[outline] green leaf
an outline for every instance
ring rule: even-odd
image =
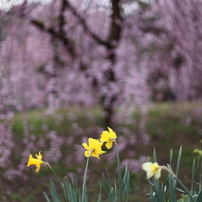
[[[173,150],[170,150],[170,165],[172,165],[173,154]]]
[[[186,188],[184,184],[180,181],[178,177],[176,177],[177,182],[179,183],[185,192],[190,198],[190,201],[195,201],[188,189]]]
[[[57,192],[57,190],[53,182],[54,181],[50,181],[51,186],[50,193],[54,202],[60,202],[60,198]]]
[[[47,202],[50,202],[50,200],[47,194],[45,193],[47,192],[43,192],[45,198]]]
[[[201,202],[202,200],[202,188],[196,200],[196,202]]]
[[[192,165],[192,189],[194,189],[195,179],[197,174],[196,165],[196,161],[194,158]]]
[[[177,162],[176,172],[176,176],[178,176],[180,166],[182,153],[182,145],[179,150]]]
[[[155,148],[154,147],[153,154],[153,161],[156,162],[157,162],[157,157]]]
[[[176,184],[174,179],[172,175],[169,174],[169,185],[170,197],[170,201],[172,202],[176,202],[176,191],[175,193],[176,188]]]

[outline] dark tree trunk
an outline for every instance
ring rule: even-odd
[[[69,39],[64,30],[65,23],[64,12],[65,10],[69,10],[76,17],[79,22],[83,27],[84,31],[90,35],[98,44],[104,46],[106,50],[106,60],[110,61],[111,68],[104,72],[103,72],[105,80],[104,84],[107,90],[107,94],[100,98],[100,102],[103,108],[104,117],[104,121],[106,126],[112,126],[113,122],[114,110],[114,104],[118,96],[119,95],[112,95],[110,98],[111,91],[110,87],[112,83],[116,84],[118,82],[115,73],[114,68],[116,64],[116,57],[115,50],[119,42],[121,37],[122,27],[121,6],[120,4],[121,0],[111,0],[112,13],[111,16],[111,23],[108,37],[105,41],[100,37],[91,31],[87,24],[85,20],[77,11],[71,4],[68,0],[61,0],[62,3],[60,13],[58,17],[59,21],[58,20],[58,25],[59,29],[57,30],[52,27],[47,27],[42,23],[36,20],[31,20],[31,23],[40,29],[40,30],[45,31],[51,35],[54,39],[62,41],[67,51],[72,57],[72,59],[76,59],[77,56],[76,49],[70,38]],[[99,94],[98,83],[97,79],[93,78],[92,85]],[[85,71],[88,67],[81,61],[80,68],[81,71]]]
[[[110,95],[110,86],[112,83],[116,83],[118,82],[116,76],[114,69],[114,68],[116,64],[116,57],[115,50],[119,42],[121,37],[122,27],[122,22],[121,11],[120,0],[111,0],[112,11],[111,18],[111,25],[109,34],[108,41],[109,46],[107,46],[107,57],[106,59],[110,61],[111,65],[111,68],[105,72],[104,71],[104,75],[106,79],[106,83]],[[102,97],[102,101],[104,116],[104,120],[105,126],[108,126],[113,127],[113,118],[115,110],[114,109],[114,104],[116,100],[118,95],[112,95],[109,99],[108,95],[106,95]]]

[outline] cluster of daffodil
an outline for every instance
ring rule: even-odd
[[[103,151],[102,148],[103,143],[106,143],[106,148],[109,149],[112,147],[113,143],[117,144],[116,143],[116,138],[117,138],[116,134],[112,129],[108,127],[108,131],[104,131],[102,132],[100,140],[91,138],[88,139],[88,145],[85,143],[83,143],[84,148],[88,151],[85,151],[84,153],[85,157],[91,157],[91,156],[95,157],[99,159],[99,155],[100,155],[106,152],[107,151]],[[46,162],[42,161],[42,155],[40,151],[39,153],[35,155],[36,157],[37,158],[33,158],[31,154],[29,157],[29,158],[27,166],[34,165],[36,166],[36,171],[35,169],[36,174],[40,170],[41,166],[51,166]]]
[[[77,199],[79,198],[76,196],[80,194],[75,192],[77,192],[67,180],[66,179],[65,185],[61,182],[53,169],[49,164],[49,163],[43,161],[41,152],[35,155],[37,157],[35,158],[31,155],[30,154],[28,162],[27,166],[34,165],[36,166],[36,171],[35,169],[36,174],[40,170],[41,166],[48,166],[53,172],[58,182],[62,192],[64,202],[71,201],[71,202],[76,201],[80,201],[85,202],[87,201],[86,186],[86,177],[88,168],[89,158],[92,157],[100,158],[99,156],[107,151],[102,151],[102,147],[105,142],[106,149],[111,149],[114,142],[117,146],[116,139],[117,137],[115,132],[110,128],[108,126],[108,131],[103,131],[100,139],[96,139],[90,138],[88,140],[88,144],[83,142],[82,146],[87,150],[84,152],[84,156],[87,157],[86,168],[85,168],[83,184],[82,189],[82,193],[81,198]],[[53,182],[51,182],[51,186],[53,190],[54,189],[51,193],[53,194],[54,192],[54,197],[52,194],[52,198],[54,202],[55,201],[59,202],[60,200]],[[51,201],[46,193],[45,192],[44,194],[47,201]]]
[[[100,158],[100,155],[106,153],[102,149],[104,142],[107,149],[112,148],[114,142],[116,144],[117,152],[118,181],[116,185],[116,181],[108,183],[108,179],[103,178],[103,186],[104,186],[109,198],[109,201],[117,201],[124,202],[128,201],[128,192],[130,177],[128,169],[126,164],[125,173],[123,177],[122,176],[120,168],[120,163],[118,151],[118,147],[116,141],[117,137],[115,132],[110,128],[108,126],[108,131],[103,131],[100,139],[89,138],[87,143],[82,144],[86,151],[84,151],[84,155],[87,159],[82,189],[82,194],[80,198],[80,192],[78,192],[77,188],[74,188],[67,180],[64,185],[59,179],[53,169],[48,163],[43,161],[41,152],[36,153],[36,158],[33,158],[30,154],[27,166],[33,165],[37,166],[35,172],[39,172],[41,166],[48,166],[53,172],[58,182],[62,192],[63,200],[60,200],[60,198],[57,194],[57,190],[51,181],[51,193],[53,202],[57,201],[58,202],[62,201],[67,202],[88,202],[86,190],[86,178],[88,167],[89,158],[92,157]],[[150,186],[149,200],[152,202],[178,202],[176,198],[176,191],[180,192],[184,196],[178,201],[183,202],[193,201],[196,202],[202,202],[202,184],[201,186],[202,178],[200,177],[199,183],[200,185],[198,190],[194,189],[189,190],[181,181],[178,177],[182,151],[180,147],[177,163],[175,175],[171,167],[173,155],[172,149],[170,155],[170,165],[162,166],[157,163],[156,153],[154,152],[153,158],[153,162],[149,161],[142,164],[142,169],[146,171],[147,180]],[[202,166],[201,160],[196,163],[194,160],[192,171],[192,187],[197,187],[195,186],[196,180],[196,176],[201,176]],[[161,177],[162,170],[166,171],[168,174],[166,181],[161,184],[158,179]],[[200,155],[202,151],[195,149],[194,152]],[[50,202],[48,195],[44,193],[46,200]],[[101,200],[101,193],[98,198],[98,202],[102,201]],[[167,186],[169,187],[167,195]],[[181,189],[176,186],[181,186]],[[152,177],[154,177],[152,181],[151,180]]]
[[[88,145],[85,143],[83,143],[84,148],[87,150],[84,154],[86,157],[91,157],[91,156],[95,157],[99,159],[99,155],[104,153],[107,151],[103,151],[102,148],[103,143],[106,143],[106,147],[107,149],[111,149],[113,142],[116,144],[116,138],[117,138],[116,134],[112,129],[108,127],[108,131],[104,131],[102,132],[100,140],[91,138],[88,139]]]

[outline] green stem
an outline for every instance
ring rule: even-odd
[[[118,147],[116,144],[116,151],[117,159],[118,173],[118,177],[121,178],[120,164],[119,152]]]
[[[54,170],[50,165],[51,164],[46,163],[46,164],[52,171],[53,172],[56,179],[61,189],[63,197],[65,202],[67,202],[67,199],[65,195],[65,191],[64,188],[61,183],[57,175]]]
[[[84,177],[82,189],[82,202],[84,202],[84,198],[86,191],[86,182],[87,172],[88,168],[89,160],[90,157],[87,157],[86,166],[85,168]]]
[[[116,149],[117,161],[118,175],[118,186],[119,192],[120,202],[122,201],[121,185],[121,173],[120,164],[120,160],[118,146],[116,143]]]
[[[177,176],[172,172],[173,171],[168,168],[169,167],[164,166],[160,166],[161,169],[165,170],[175,178],[177,178]]]

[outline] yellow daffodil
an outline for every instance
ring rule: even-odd
[[[142,163],[142,167],[147,173],[147,179],[151,178],[153,175],[156,180],[160,178],[161,174],[161,171],[162,167],[157,164],[159,163],[154,162],[156,163],[147,162],[143,164]]]
[[[103,131],[102,135],[101,133],[101,137],[100,141],[102,142],[106,142],[106,148],[109,149],[112,147],[113,142],[117,143],[116,142],[116,138],[117,138],[116,134],[112,129],[108,127],[108,130],[110,131]]]
[[[27,166],[34,165],[36,166],[36,170],[35,171],[36,173],[39,172],[40,168],[43,164],[47,164],[46,163],[42,161],[42,155],[40,151],[39,153],[35,155],[36,157],[37,158],[33,158],[32,155],[29,155],[29,158]]]
[[[198,157],[202,157],[202,150],[196,149],[192,152],[195,153],[199,154],[198,155]]]
[[[91,157],[91,156],[95,157],[99,159],[99,155],[105,153],[105,151],[102,151],[101,146],[102,146],[102,142],[101,142],[98,140],[91,138],[89,138],[88,141],[88,145],[85,143],[82,144],[87,151],[85,151],[84,155],[87,157]]]

